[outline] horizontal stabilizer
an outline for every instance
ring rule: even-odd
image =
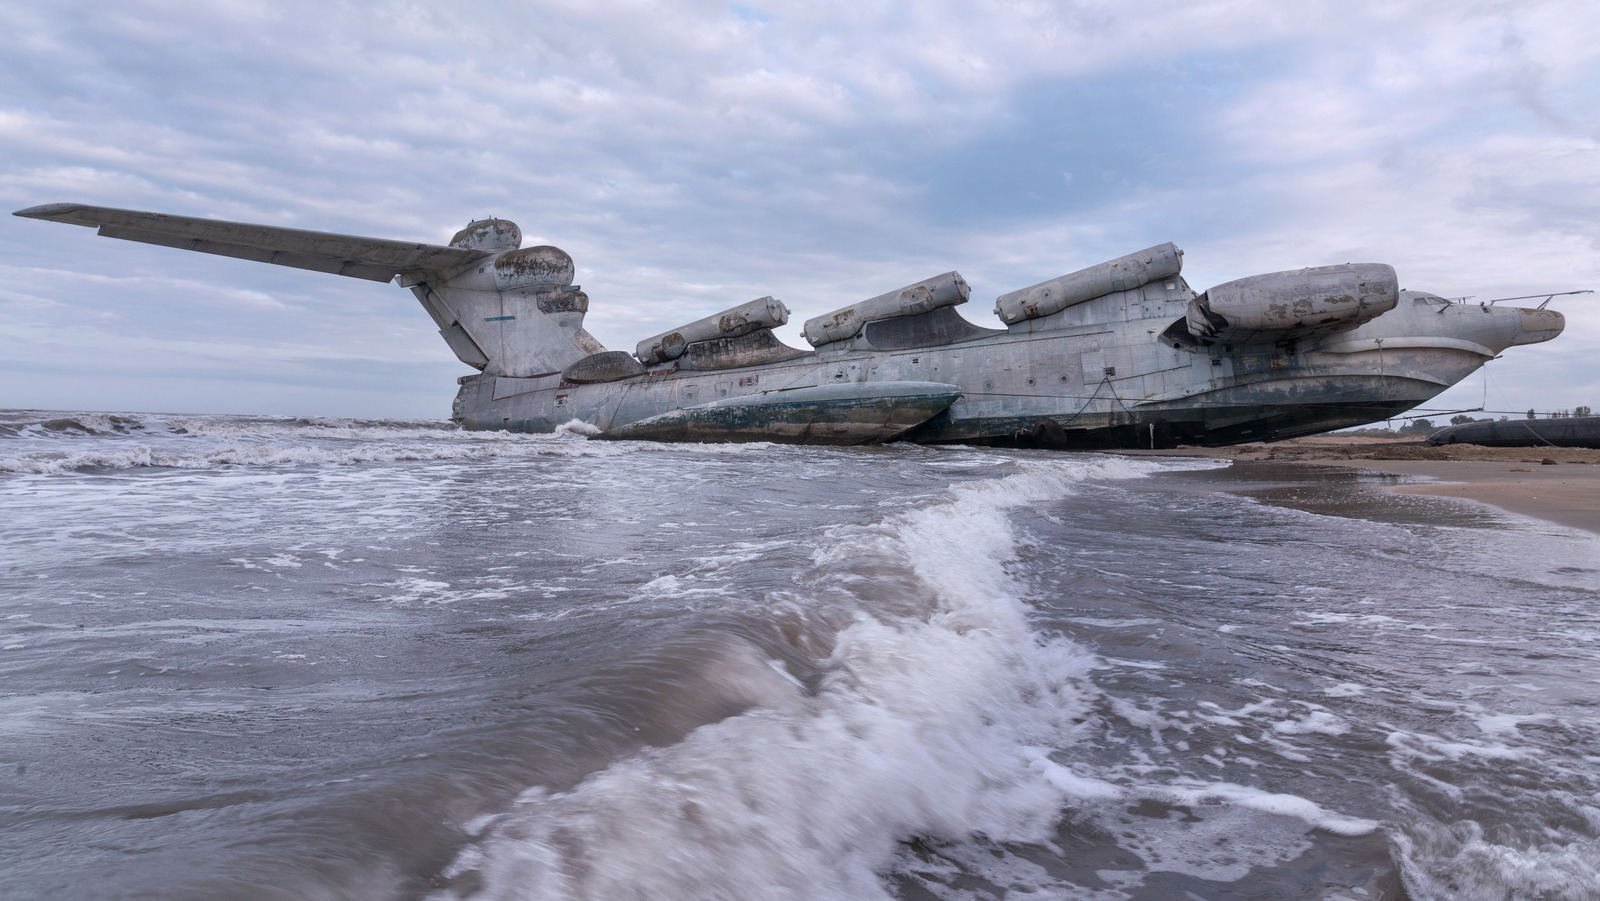
[[[340,275],[386,282],[403,275],[405,284],[442,280],[491,255],[485,251],[183,216],[63,203],[38,206],[18,211],[14,215],[96,228],[104,236]]]

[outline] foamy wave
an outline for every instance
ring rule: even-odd
[[[365,438],[387,437],[446,438],[465,434],[492,435],[504,433],[466,433],[453,423],[443,420],[381,420],[322,417],[279,417],[267,416],[73,412],[43,411],[6,411],[0,414],[0,424],[6,436],[56,439],[110,438],[159,434],[222,437],[258,436],[262,437]]]
[[[1356,836],[1370,834],[1381,826],[1377,821],[1345,816],[1328,810],[1308,799],[1293,794],[1269,792],[1258,788],[1223,782],[1177,784],[1155,793],[1154,797],[1167,803],[1194,807],[1224,803],[1234,807],[1297,819],[1312,827],[1339,835]]]
[[[368,442],[344,445],[230,444],[192,452],[179,452],[142,445],[71,453],[52,451],[0,456],[0,472],[52,474],[101,469],[128,469],[150,467],[201,469],[223,466],[342,465],[379,462],[478,460],[512,457],[569,456],[603,456],[617,453],[602,446],[566,440],[553,441],[517,436],[522,441],[501,443],[399,444]]]
[[[1531,847],[1511,847],[1488,839],[1481,824],[1465,820],[1450,827],[1428,822],[1409,823],[1405,833],[1395,837],[1404,885],[1412,897],[1421,899],[1470,898],[1536,898],[1551,901],[1588,901],[1600,896],[1600,842],[1589,836],[1551,835],[1549,843]],[[1586,808],[1591,828],[1600,824],[1600,811],[1589,805],[1573,805]]]
[[[144,414],[43,413],[13,410],[0,415],[0,473],[58,474],[84,470],[159,467],[190,469],[230,466],[332,465],[417,461],[439,461],[551,456],[607,457],[651,452],[672,452],[684,446],[634,442],[588,442],[586,437],[599,429],[576,419],[547,434],[464,430],[445,420],[375,420],[234,416],[214,417]],[[727,455],[758,453],[773,448],[769,443],[694,445],[697,452]]]
[[[561,434],[573,434],[580,435],[585,437],[600,434],[603,430],[596,425],[574,418],[556,428],[554,433]]]
[[[946,501],[868,526],[837,530],[816,553],[816,569],[804,582],[812,592],[856,599],[859,613],[837,634],[820,687],[812,694],[777,665],[750,668],[747,676],[768,700],[755,710],[698,728],[680,743],[615,763],[568,792],[529,789],[511,810],[481,822],[484,839],[446,873],[489,898],[722,898],[769,897],[886,898],[881,879],[902,840],[919,835],[958,841],[979,833],[1001,840],[1044,841],[1069,795],[1036,766],[1036,743],[1068,741],[1086,713],[1093,656],[1064,639],[1046,639],[1032,630],[1006,570],[1018,547],[1006,511],[1068,494],[1087,478],[1136,476],[1162,466],[1141,461],[1022,463],[1016,476],[955,486]]]
[[[755,710],[700,727],[679,743],[618,761],[567,792],[530,788],[511,809],[475,824],[480,839],[447,870],[446,877],[472,888],[448,891],[440,898],[727,898],[768,897],[887,898],[883,874],[893,871],[942,895],[947,886],[927,880],[940,866],[904,849],[912,837],[937,845],[953,872],[989,873],[998,885],[1050,885],[1043,871],[1001,848],[1001,843],[1046,843],[1069,806],[1116,824],[1149,868],[1225,880],[1302,854],[1311,828],[1349,836],[1371,833],[1378,823],[1341,815],[1300,796],[1231,783],[1176,780],[1167,784],[1119,784],[1076,773],[1050,758],[1071,747],[1102,698],[1087,676],[1103,663],[1074,643],[1034,632],[1008,569],[1019,549],[1009,511],[1061,498],[1091,479],[1136,477],[1175,466],[1151,460],[1079,460],[1013,463],[1014,476],[955,485],[943,501],[866,525],[837,528],[815,552],[813,570],[801,582],[812,597],[853,601],[857,614],[835,637],[820,686],[810,691],[775,662],[744,668],[745,694],[766,698]],[[1242,832],[1249,818],[1265,814],[1300,821],[1303,829],[1269,830],[1219,858],[1211,843],[1186,850],[1178,846],[1195,837],[1145,829],[1125,806],[1137,798],[1210,809],[1203,831],[1222,842]],[[1340,725],[1314,711],[1283,719],[1290,731],[1331,734]]]
[[[446,420],[374,420],[319,418],[195,418],[173,417],[165,423],[196,437],[244,437],[361,440],[452,440],[497,441],[520,437],[510,432],[468,431]]]

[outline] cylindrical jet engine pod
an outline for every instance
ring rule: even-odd
[[[815,347],[848,339],[858,334],[867,322],[919,314],[938,308],[965,303],[970,296],[970,288],[958,272],[951,271],[857,303],[807,321],[803,329],[804,338]]]
[[[519,228],[515,223],[508,220],[492,218],[470,222],[467,227],[455,234],[449,242],[450,246],[464,249],[497,252],[516,249],[521,246],[522,236]]]
[[[1185,315],[1189,333],[1202,343],[1248,344],[1253,342],[1303,340],[1352,329],[1395,307],[1398,301],[1398,280],[1393,268],[1385,264],[1344,264],[1253,276],[1216,286],[1192,300]]]
[[[780,301],[768,295],[639,342],[636,349],[636,357],[646,366],[673,360],[682,355],[689,344],[725,338],[738,337],[763,328],[771,329],[788,322],[789,309]]]
[[[503,253],[494,260],[494,276],[496,287],[501,290],[526,287],[554,288],[571,286],[575,273],[575,266],[570,256],[556,246],[541,245]]]
[[[1183,252],[1170,242],[1000,296],[994,312],[1008,325],[1049,315],[1071,306],[1118,291],[1133,290],[1151,282],[1177,275],[1181,270]]]

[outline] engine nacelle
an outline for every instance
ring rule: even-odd
[[[1393,268],[1385,264],[1344,264],[1253,276],[1219,285],[1196,297],[1186,311],[1186,326],[1190,335],[1203,345],[1219,344],[1284,343],[1315,338],[1357,327],[1394,308],[1398,301],[1398,280]]]
[[[676,359],[684,354],[688,345],[721,339],[739,337],[763,329],[771,329],[787,323],[789,312],[785,304],[770,296],[757,299],[642,341],[637,345],[636,356],[641,363],[648,366]]]
[[[857,303],[807,321],[803,328],[803,337],[815,347],[848,339],[857,336],[868,322],[920,314],[944,307],[965,303],[970,296],[970,288],[959,273],[952,271]]]
[[[1166,243],[1000,296],[996,301],[995,314],[1008,325],[1047,316],[1072,306],[1117,292],[1133,290],[1157,280],[1177,275],[1181,270],[1183,252],[1172,243]]]

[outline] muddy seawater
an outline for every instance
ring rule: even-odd
[[[457,431],[449,423],[10,412],[0,419],[0,894],[17,899],[1219,899],[1600,898],[1600,538],[1445,498],[1385,494],[1386,476],[1332,469],[1229,467],[1226,462],[927,447],[670,446]]]

